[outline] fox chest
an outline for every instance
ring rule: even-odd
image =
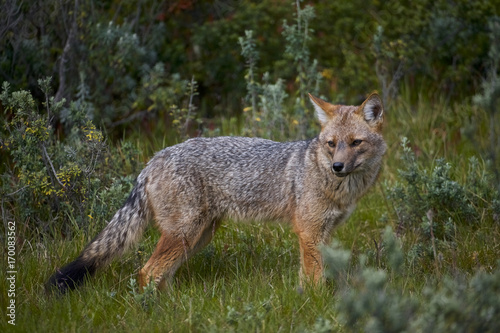
[[[353,212],[357,204],[344,205],[340,206],[337,202],[331,200],[325,197],[315,197],[314,199],[304,200],[298,206],[298,221],[303,224],[308,225],[308,228],[319,230],[320,229],[325,237],[329,235],[332,230],[345,222]]]

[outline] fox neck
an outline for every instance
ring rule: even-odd
[[[375,181],[379,172],[380,166],[375,166],[369,170],[358,172],[354,172],[344,177],[333,176],[333,180],[329,189],[330,196],[334,202],[339,204],[339,206],[348,206],[354,204],[362,197]]]

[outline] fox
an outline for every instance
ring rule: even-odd
[[[300,252],[300,281],[311,281],[315,284],[323,280],[323,266],[320,245],[327,243],[333,230],[346,221],[354,210],[357,203],[377,179],[387,147],[382,134],[384,111],[382,100],[377,93],[371,93],[360,106],[335,105],[309,94],[321,130],[316,137],[306,140],[287,142],[277,142],[260,138],[238,137],[192,138],[182,143],[168,147],[156,153],[137,177],[135,186],[121,208],[117,211],[104,229],[87,245],[76,259],[57,270],[50,278],[46,285],[63,293],[78,287],[99,269],[103,268],[139,241],[150,221],[154,221],[161,235],[155,249],[147,262],[137,274],[140,291],[151,282],[162,291],[168,286],[178,268],[187,260],[209,243],[224,220],[279,221],[290,223],[293,231],[298,237]]]

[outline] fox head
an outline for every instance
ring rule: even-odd
[[[322,129],[319,135],[319,140],[321,147],[322,162],[328,166],[336,177],[345,177],[352,173],[378,171],[381,159],[387,148],[382,136],[383,110],[383,104],[378,94],[373,93],[359,106],[334,105],[327,102],[310,94],[308,94],[313,104]]]

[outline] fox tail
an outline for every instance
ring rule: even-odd
[[[145,182],[139,178],[136,185],[123,206],[115,214],[107,226],[90,242],[76,259],[56,271],[50,278],[47,284],[48,288],[56,288],[59,292],[64,293],[68,290],[74,289],[83,283],[87,277],[92,276],[96,270],[105,266],[110,263],[112,259],[121,255],[134,244],[138,242],[148,224],[149,218],[149,212],[147,200],[145,192]]]

